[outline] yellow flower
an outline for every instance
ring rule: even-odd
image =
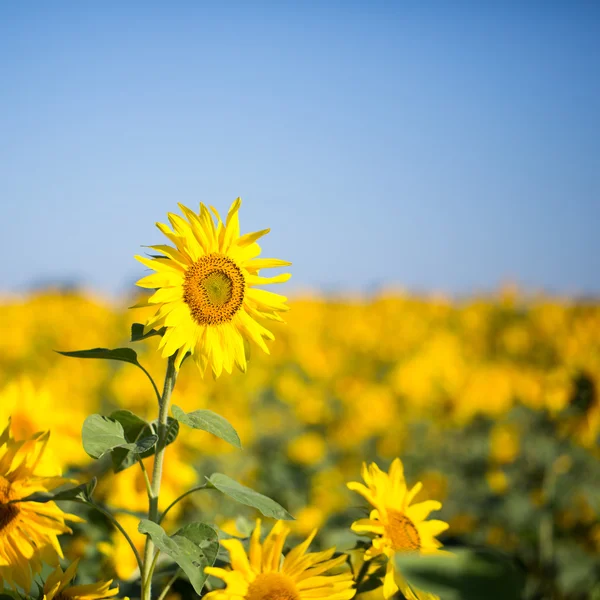
[[[43,600],[99,600],[115,596],[118,592],[118,587],[110,589],[113,580],[105,582],[100,582],[83,585],[70,586],[69,584],[75,576],[79,560],[75,560],[64,573],[59,565],[48,577],[43,587]]]
[[[158,327],[167,327],[160,343],[163,358],[177,353],[175,363],[177,370],[189,350],[203,375],[209,364],[217,378],[224,370],[231,374],[234,363],[245,372],[248,352],[246,341],[252,341],[269,354],[265,339],[275,339],[270,331],[258,323],[257,319],[282,320],[278,313],[288,310],[285,297],[265,290],[257,290],[254,286],[288,281],[290,274],[282,274],[272,277],[258,276],[261,269],[287,266],[292,264],[278,259],[256,258],[262,252],[256,240],[268,233],[268,229],[240,236],[238,213],[241,203],[239,198],[232,204],[224,225],[216,209],[210,207],[216,218],[216,224],[209,210],[201,203],[199,215],[183,205],[179,205],[187,220],[169,212],[168,217],[174,231],[168,225],[157,223],[158,227],[175,246],[159,245],[150,247],[165,256],[150,258],[136,256],[136,259],[157,272],[138,280],[137,285],[144,288],[159,288],[145,303],[136,306],[157,305],[157,312],[146,322],[145,331]]]
[[[303,542],[294,548],[283,558],[282,552],[289,529],[282,521],[278,521],[261,545],[260,539],[261,531],[259,519],[251,536],[249,552],[247,555],[241,542],[236,539],[223,540],[221,544],[229,551],[231,566],[229,570],[213,567],[206,568],[206,573],[222,579],[226,584],[226,588],[210,592],[204,597],[208,600],[306,600],[348,600],[355,595],[352,574],[348,571],[333,575],[327,572],[346,563],[346,555],[333,558],[335,548],[313,553],[305,553],[316,534],[316,530]]]
[[[65,524],[65,520],[82,521],[78,517],[64,513],[54,502],[41,503],[33,502],[14,502],[37,492],[48,492],[68,481],[59,477],[40,472],[40,466],[49,435],[48,433],[39,433],[24,441],[17,441],[11,437],[10,423],[0,437],[0,585],[7,584],[14,588],[16,584],[28,593],[31,586],[33,575],[40,573],[43,561],[53,565],[58,565],[58,558],[63,556],[57,537],[63,533],[72,533],[71,529]]]
[[[400,574],[395,572],[393,557],[395,553],[414,552],[422,554],[431,554],[442,553],[439,549],[442,545],[435,537],[448,528],[447,523],[439,520],[426,520],[430,512],[441,509],[441,502],[430,500],[411,505],[414,498],[423,485],[417,482],[409,491],[405,481],[402,462],[397,457],[392,463],[388,473],[384,472],[373,462],[369,467],[363,463],[362,475],[366,485],[358,482],[347,483],[348,488],[361,494],[374,508],[371,512],[369,518],[358,520],[352,524],[352,530],[360,534],[369,534],[374,536],[371,547],[365,552],[365,558],[369,560],[378,555],[385,555],[388,559],[383,591],[385,598],[391,598],[400,588],[407,600],[418,600],[431,596],[410,587]]]

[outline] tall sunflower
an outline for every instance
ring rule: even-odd
[[[239,540],[235,539],[222,540],[222,545],[229,551],[231,566],[229,570],[213,567],[206,568],[206,573],[222,579],[226,584],[226,588],[210,592],[204,597],[208,600],[348,600],[355,595],[352,574],[348,571],[333,575],[326,572],[342,565],[346,560],[345,556],[333,557],[335,548],[313,553],[306,552],[316,533],[316,530],[303,542],[288,552],[284,559],[282,552],[289,529],[282,521],[278,521],[261,544],[260,540],[261,532],[260,520],[257,520],[256,526],[251,536],[248,555]]]
[[[65,524],[65,520],[82,521],[79,517],[65,513],[53,502],[42,503],[32,502],[18,502],[18,500],[37,492],[48,492],[68,481],[55,475],[57,469],[52,469],[52,476],[42,468],[44,451],[49,437],[48,433],[39,433],[24,441],[17,441],[12,438],[9,424],[0,436],[0,586],[7,584],[14,588],[16,584],[28,593],[32,583],[32,577],[41,571],[43,561],[52,565],[58,565],[58,558],[63,556],[57,536],[64,533],[72,533],[71,529]]]
[[[408,600],[423,600],[434,596],[411,587],[401,575],[395,571],[393,558],[396,553],[412,552],[422,554],[430,554],[443,553],[440,549],[442,545],[435,537],[448,528],[447,523],[439,520],[426,520],[430,513],[441,508],[441,502],[430,500],[410,505],[422,486],[420,482],[408,490],[404,476],[403,464],[398,457],[392,463],[388,472],[383,472],[374,462],[369,466],[363,463],[362,474],[365,484],[357,482],[348,482],[348,488],[362,495],[374,508],[371,512],[369,518],[355,521],[352,525],[353,532],[373,536],[372,545],[365,553],[365,559],[369,560],[380,555],[385,555],[388,559],[383,591],[385,598],[391,598],[399,589]]]
[[[118,586],[111,589],[112,580],[81,585],[69,585],[76,575],[79,559],[76,559],[64,572],[59,565],[48,577],[43,588],[43,600],[100,600],[112,597],[118,594],[119,589]]]
[[[176,246],[160,245],[150,247],[164,256],[149,258],[138,256],[134,257],[156,272],[139,280],[136,284],[143,288],[158,289],[146,302],[135,306],[156,305],[157,311],[145,324],[145,332],[156,327],[167,327],[160,344],[163,358],[177,353],[175,366],[178,370],[187,352],[191,354],[203,374],[209,364],[217,378],[224,370],[231,373],[234,363],[245,372],[248,350],[246,341],[252,341],[269,354],[265,339],[274,340],[273,334],[256,319],[282,320],[278,313],[288,310],[285,297],[268,291],[255,289],[257,285],[286,282],[290,274],[282,274],[272,277],[258,276],[261,269],[289,266],[291,263],[279,259],[257,258],[262,250],[256,241],[267,233],[269,229],[240,236],[238,212],[242,201],[238,198],[231,206],[224,224],[216,209],[209,207],[213,214],[202,203],[198,214],[179,203],[185,218],[169,212],[168,218],[173,228],[158,222],[157,227]]]

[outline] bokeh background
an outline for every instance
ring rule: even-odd
[[[100,473],[99,497],[119,511],[123,525],[133,533],[145,502],[144,482],[133,468],[114,476],[92,467],[80,446],[81,423],[87,414],[126,407],[152,419],[152,390],[133,366],[66,359],[51,351],[128,345],[130,323],[144,320],[143,311],[127,311],[136,294],[133,282],[145,272],[132,258],[141,246],[163,242],[154,225],[180,202],[195,208],[200,200],[223,210],[242,195],[242,231],[271,227],[263,253],[293,261],[293,279],[282,287],[292,306],[287,326],[277,329],[271,357],[254,355],[248,374],[204,381],[186,364],[173,400],[184,409],[211,408],[225,415],[239,431],[246,451],[237,454],[206,434],[184,431],[169,449],[164,504],[205,476],[219,469],[277,499],[295,515],[298,536],[320,526],[319,543],[350,549],[355,542],[346,527],[360,512],[358,500],[345,490],[345,481],[358,479],[361,461],[404,458],[409,481],[423,480],[425,496],[443,501],[441,517],[451,522],[444,543],[492,546],[506,552],[527,574],[526,598],[577,600],[598,597],[600,377],[600,76],[600,5],[595,2],[362,2],[296,3],[110,2],[99,3],[53,2],[0,5],[0,175],[2,263],[0,290],[4,334],[0,338],[0,418],[11,416],[20,435],[51,428],[51,450],[66,470],[83,478]],[[69,557],[82,557],[82,580],[111,572],[126,581],[136,569],[121,541],[97,515],[88,515],[94,526],[82,526],[68,546]],[[232,520],[242,509],[206,495],[190,497],[171,517],[213,519],[230,533],[245,526]],[[151,339],[135,346],[157,380],[164,369]]]

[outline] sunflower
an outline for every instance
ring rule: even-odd
[[[400,588],[407,600],[420,600],[424,598],[436,598],[433,595],[414,589],[395,571],[393,558],[396,553],[440,554],[442,545],[435,537],[448,528],[447,523],[439,520],[426,520],[430,513],[441,508],[441,502],[430,500],[410,505],[422,486],[420,482],[408,490],[405,480],[402,462],[397,457],[392,463],[388,473],[384,472],[373,462],[369,467],[363,463],[362,475],[366,485],[358,482],[347,483],[348,488],[361,494],[374,508],[367,519],[361,519],[352,523],[352,528],[356,533],[374,536],[371,547],[365,552],[365,559],[369,560],[380,555],[385,555],[388,559],[383,591],[385,598],[391,598]]]
[[[159,345],[165,358],[176,353],[175,366],[179,368],[184,357],[189,351],[203,374],[209,364],[217,378],[224,370],[231,374],[234,363],[245,372],[248,352],[247,341],[252,341],[269,354],[265,339],[274,340],[273,334],[256,320],[264,318],[282,322],[279,313],[288,310],[285,297],[268,291],[255,289],[257,285],[286,282],[290,274],[282,274],[272,277],[258,276],[261,269],[287,266],[292,263],[277,259],[257,258],[261,250],[256,240],[268,233],[269,229],[240,236],[238,212],[242,201],[238,198],[232,205],[224,224],[215,208],[210,207],[214,217],[202,203],[198,214],[183,205],[179,205],[186,218],[169,212],[168,217],[173,230],[168,225],[157,223],[157,227],[176,246],[160,245],[149,247],[163,255],[150,258],[139,256],[134,257],[156,272],[138,280],[137,285],[143,288],[158,289],[148,300],[135,307],[155,305],[158,311],[146,322],[145,332],[161,327],[167,328]]]
[[[41,503],[33,502],[18,502],[18,500],[37,492],[48,492],[70,480],[40,472],[44,451],[49,437],[49,433],[39,433],[24,441],[17,441],[12,438],[9,424],[0,436],[0,586],[7,584],[14,588],[16,584],[28,593],[32,583],[32,577],[41,571],[43,561],[53,565],[58,565],[58,558],[63,556],[57,537],[63,533],[72,533],[71,529],[65,524],[65,520],[82,521],[78,517],[64,513],[54,502]]]
[[[64,572],[59,565],[48,577],[43,588],[43,600],[99,600],[109,598],[118,594],[119,588],[117,587],[110,589],[113,580],[105,582],[98,582],[90,584],[71,586],[69,584],[75,577],[79,560],[78,558]]]
[[[346,562],[346,555],[333,558],[335,548],[313,553],[305,553],[316,534],[316,530],[303,542],[288,552],[284,559],[282,552],[289,529],[281,520],[277,522],[261,545],[260,539],[261,533],[260,520],[257,520],[255,528],[251,536],[248,556],[240,541],[236,539],[223,540],[221,544],[230,552],[231,570],[213,567],[206,568],[206,573],[224,580],[227,588],[210,592],[204,597],[208,600],[347,600],[355,595],[352,575],[349,571],[334,575],[326,574],[329,570],[340,566]]]

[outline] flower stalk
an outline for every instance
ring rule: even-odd
[[[158,507],[165,451],[167,444],[168,422],[168,415],[171,397],[176,382],[177,372],[175,366],[175,356],[170,356],[168,361],[163,390],[159,405],[157,432],[158,437],[150,487],[148,496],[149,502],[148,519],[153,522],[159,523],[159,512]],[[150,537],[147,536],[144,554],[142,578],[142,600],[151,600],[151,581],[153,573],[155,547]]]

